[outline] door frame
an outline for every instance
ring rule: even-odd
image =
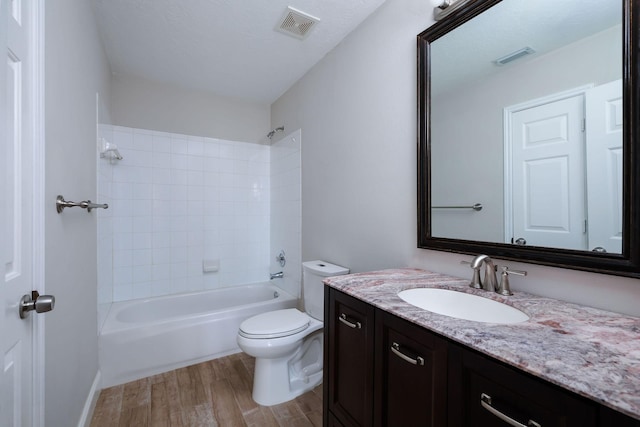
[[[30,77],[32,114],[32,121],[30,127],[33,144],[33,178],[32,199],[33,257],[32,268],[33,288],[38,290],[42,294],[46,294],[45,267],[45,139],[45,0],[28,0],[33,2],[31,9],[32,17],[32,23],[30,39],[30,52],[32,64],[32,73]],[[34,427],[44,427],[45,423],[45,321],[44,316],[33,316],[32,344],[33,352],[32,375],[33,380],[32,389],[33,398],[32,418]],[[52,200],[51,209],[54,209]]]
[[[512,140],[511,136],[512,128],[512,115],[517,112],[580,95],[586,96],[586,92],[595,86],[592,82],[590,84],[579,86],[568,90],[555,93],[516,104],[503,108],[503,163],[504,167],[503,178],[504,209],[503,213],[504,221],[504,243],[511,244],[511,238],[513,234],[513,202],[512,193],[513,189],[511,177],[513,172],[512,161]]]

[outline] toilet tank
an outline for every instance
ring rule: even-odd
[[[303,262],[303,280],[304,300],[305,312],[309,315],[318,320],[323,321],[324,315],[324,288],[323,279],[327,277],[349,274],[349,269],[344,267],[328,263],[320,260]]]

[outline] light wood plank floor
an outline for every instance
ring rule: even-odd
[[[163,427],[228,426],[283,427],[312,426],[318,427],[322,425],[322,385],[292,401],[270,407],[260,406],[253,401],[251,395],[253,377],[254,359],[242,353],[232,355],[102,390],[94,412],[91,427]]]

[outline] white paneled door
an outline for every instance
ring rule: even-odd
[[[587,249],[585,222],[586,218],[584,168],[584,94],[538,105],[512,113],[510,140],[511,153],[513,242],[517,244],[519,239],[529,245],[573,249]]]
[[[623,191],[622,178],[623,174],[622,167],[623,102],[622,95],[622,81],[618,80],[593,88],[586,93],[586,112],[589,119],[586,134],[587,165],[588,223],[589,249],[614,253],[622,253],[622,197]]]
[[[34,210],[37,206],[35,184],[39,173],[34,165],[36,154],[34,150],[37,136],[35,107],[36,101],[35,39],[33,29],[35,0],[0,0],[0,40],[5,52],[0,74],[0,194],[1,201],[0,206],[0,252],[1,258],[0,299],[3,308],[0,317],[0,426],[30,426],[39,424],[38,410],[33,407],[40,402],[34,395],[34,381],[39,379],[38,374],[34,374],[34,357],[36,320],[33,314],[22,320],[19,313],[20,300],[25,294],[30,295],[34,285],[34,270],[34,251],[38,244],[34,244]]]

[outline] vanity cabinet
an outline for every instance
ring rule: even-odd
[[[508,419],[530,427],[597,427],[597,405],[574,394],[463,347],[451,343],[448,350],[449,368],[449,427],[464,427],[480,426],[487,427],[499,427],[518,424],[508,424]]]
[[[639,421],[440,336],[412,323],[327,286],[325,292],[324,373],[324,427],[341,427],[429,426],[438,427],[498,427],[522,425],[526,427],[640,427]]]
[[[437,427],[446,425],[446,394],[441,391],[446,390],[447,354],[447,344],[445,340],[412,323],[380,310],[376,310],[375,315],[376,319],[374,389],[374,426]]]
[[[640,420],[633,419],[625,415],[611,409],[607,407],[601,406],[599,412],[599,427],[640,427]]]
[[[368,427],[373,425],[373,395],[374,381],[373,377],[374,361],[374,307],[343,293],[325,287],[324,379],[324,388],[325,426]],[[333,416],[326,416],[330,412]]]
[[[446,422],[446,395],[440,391],[446,390],[446,341],[422,328],[369,305],[334,289],[326,288],[325,311],[325,357],[324,384],[325,426],[363,427],[402,426],[442,427]]]

